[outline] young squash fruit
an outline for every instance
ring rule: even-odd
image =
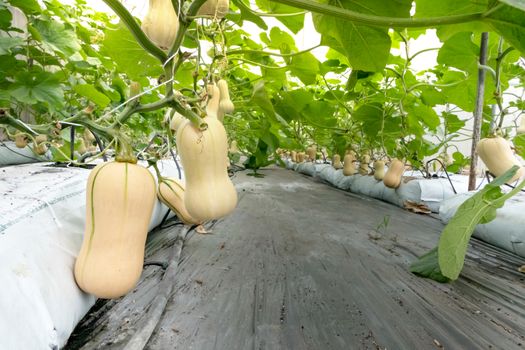
[[[347,153],[344,158],[343,175],[348,176],[350,176],[356,174],[357,172],[355,165],[355,156],[349,153]]]
[[[297,163],[297,152],[295,151],[291,151],[291,158],[292,162]]]
[[[334,168],[338,170],[343,168],[343,164],[341,162],[340,156],[339,154],[335,154],[333,157],[333,163],[332,163]]]
[[[206,113],[208,117],[212,117],[216,119],[219,119],[219,113],[220,97],[221,97],[219,88],[214,84],[208,84],[207,87],[208,101],[206,107]]]
[[[191,225],[200,224],[200,222],[192,217],[188,212],[184,204],[185,194],[185,186],[180,180],[173,178],[161,178],[159,182],[157,194],[160,201],[170,208],[184,224]]]
[[[202,222],[220,218],[229,214],[235,209],[237,202],[237,192],[228,175],[227,167],[228,159],[228,144],[226,131],[220,121],[212,117],[205,117],[204,122],[208,125],[206,130],[200,130],[189,121],[184,122],[180,127],[176,136],[177,145],[186,177],[185,205],[188,212],[195,220]]]
[[[233,103],[230,98],[229,90],[227,81],[226,81],[222,79],[218,81],[217,85],[219,89],[220,93],[220,98],[219,109],[222,115],[223,117],[224,115],[225,114],[232,114],[235,108]]]
[[[17,133],[15,136],[15,146],[18,148],[24,148],[27,146],[28,142],[28,138],[26,134],[21,133]]]
[[[374,173],[374,178],[379,181],[384,179],[385,174],[384,168],[385,164],[384,161],[380,160],[378,160],[373,163]]]
[[[501,175],[511,168],[512,166],[517,165],[521,167],[509,182],[514,182],[525,174],[525,169],[519,161],[514,155],[509,143],[506,139],[499,137],[487,138],[481,139],[478,144],[476,150],[481,159],[485,164],[490,172],[496,177]]]
[[[370,156],[367,154],[366,154],[361,157],[361,159],[359,169],[359,174],[365,176],[369,174],[369,170]]]
[[[403,162],[397,159],[393,159],[386,173],[383,178],[383,182],[386,187],[391,188],[397,188],[400,186],[403,174],[405,170],[405,166]]]
[[[222,19],[229,11],[229,0],[207,0],[200,8],[197,13],[197,16],[211,16],[218,19]]]
[[[311,146],[306,149],[306,153],[309,161],[315,162],[317,154],[317,147],[315,146]]]
[[[136,164],[115,161],[97,165],[91,172],[88,178],[86,194],[86,221],[83,242],[75,263],[74,273],[77,284],[84,291],[100,298],[117,298],[129,292],[136,284],[141,275],[144,257],[144,250],[148,227],[156,198],[156,185],[152,174],[145,168]]]
[[[303,163],[305,160],[306,156],[305,152],[298,152],[297,155],[297,162],[299,163]]]
[[[174,42],[179,28],[179,21],[178,16],[174,8],[171,0],[149,0],[149,9],[142,23],[141,28],[151,41],[152,41],[161,48],[166,49],[170,48]]]

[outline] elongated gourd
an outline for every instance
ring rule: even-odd
[[[180,126],[186,119],[184,116],[177,112],[176,111],[172,117],[170,124],[170,130],[171,128],[175,133]]]
[[[514,155],[508,141],[500,136],[497,137],[481,139],[478,144],[476,150],[481,159],[485,164],[490,172],[496,177],[501,175],[511,168],[512,166],[516,165],[520,166],[520,168],[513,178],[509,182],[515,181],[524,175],[525,170],[520,162]]]
[[[229,214],[235,209],[237,202],[237,192],[228,175],[227,167],[228,161],[228,144],[226,132],[221,122],[215,118],[205,117],[204,122],[208,124],[206,130],[201,130],[193,125],[190,121],[186,121],[180,126],[176,136],[176,141],[186,177],[185,205],[188,212],[195,220],[202,222],[223,217]]]
[[[184,203],[185,195],[185,187],[183,183],[179,180],[174,178],[162,178],[159,182],[157,194],[160,201],[170,208],[184,224],[191,225],[198,224],[202,223],[192,217],[188,212],[186,208]]]
[[[74,273],[77,284],[84,291],[100,298],[117,298],[129,292],[136,284],[141,274],[143,264],[145,243],[149,224],[156,198],[156,185],[152,174],[145,168],[136,164],[115,161],[97,165],[91,172],[88,178],[86,194],[86,218],[83,242],[75,263]]]
[[[197,16],[211,16],[218,19],[222,19],[229,11],[229,0],[207,0],[200,8],[197,13]]]
[[[297,152],[295,151],[291,151],[291,158],[292,162],[297,163]]]
[[[339,154],[335,154],[333,157],[333,167],[336,169],[341,169],[343,168],[343,164],[341,163],[341,159]]]
[[[219,116],[220,93],[220,92],[218,87],[214,84],[208,84],[207,87],[208,101],[206,107],[206,111],[207,117],[212,117],[218,120]]]
[[[354,175],[357,171],[355,165],[355,158],[352,154],[348,153],[347,153],[344,158],[343,175],[348,176]]]
[[[299,163],[303,163],[305,160],[306,155],[305,152],[298,152],[297,155],[297,162]]]
[[[179,21],[178,16],[174,8],[171,0],[149,0],[149,9],[142,23],[141,28],[151,41],[152,41],[160,47],[164,49],[170,48],[174,42],[179,28]]]
[[[219,109],[222,115],[223,117],[224,115],[225,114],[232,114],[235,108],[233,103],[230,98],[228,84],[225,80],[222,79],[218,81],[217,85],[220,91],[220,96]]]
[[[517,129],[516,131],[518,135],[523,134],[525,134],[525,117],[521,117],[520,124],[520,125]]]
[[[364,176],[367,175],[368,175],[370,168],[369,170],[370,156],[366,154],[361,157],[361,159],[359,169],[359,174]]]
[[[393,159],[383,179],[383,182],[386,187],[393,188],[397,188],[400,186],[402,177],[405,169],[404,163],[397,159]]]
[[[385,164],[382,160],[378,160],[373,163],[374,173],[374,178],[379,181],[384,179],[385,173],[384,168]]]

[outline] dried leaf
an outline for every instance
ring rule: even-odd
[[[425,214],[429,214],[432,212],[431,211],[425,204],[419,203],[414,202],[409,200],[407,200],[402,204],[404,204],[404,208],[415,213]]]

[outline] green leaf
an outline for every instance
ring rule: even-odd
[[[23,12],[28,13],[40,12],[41,8],[37,0],[9,0],[9,2],[12,6],[20,8]]]
[[[461,15],[471,13],[483,12],[487,8],[488,0],[481,0],[477,1],[469,0],[442,0],[438,1],[432,0],[415,0],[416,8],[415,17],[432,17],[456,15]]]
[[[11,54],[11,50],[16,47],[24,45],[24,41],[22,38],[16,37],[0,37],[0,55],[2,55]]]
[[[0,3],[0,30],[6,31],[11,27],[12,15],[10,11],[6,8],[2,8]]]
[[[276,2],[265,0],[256,0],[256,5],[263,10],[270,13],[282,14],[299,13],[302,12],[297,8],[285,5]],[[293,16],[281,16],[275,18],[278,20],[294,33],[296,34],[303,28],[304,24],[304,14],[300,14]]]
[[[64,105],[64,96],[62,87],[59,81],[54,74],[47,72],[31,72],[23,71],[16,75],[14,83],[11,85],[10,90],[11,96],[20,102],[29,104],[33,104],[40,102],[47,104],[51,110],[55,111]]]
[[[316,83],[316,77],[318,72],[320,68],[320,64],[313,54],[307,52],[299,55],[293,56],[290,66],[291,73],[298,77],[305,85],[310,85]]]
[[[439,265],[438,258],[438,248],[436,247],[431,250],[425,254],[421,256],[414,262],[410,266],[410,271],[418,276],[431,279],[441,283],[446,283],[450,281],[450,279],[442,275]]]
[[[440,49],[437,58],[438,63],[450,66],[473,73],[477,71],[479,51],[479,47],[472,42],[472,33],[464,32],[456,34],[446,41]]]
[[[443,230],[438,246],[439,264],[442,274],[452,280],[457,279],[463,267],[469,240],[474,230],[478,223],[486,223],[496,217],[496,209],[503,206],[505,199],[499,187],[511,179],[520,167],[514,165],[512,168],[479,191],[460,205],[455,214]]]
[[[275,120],[275,111],[271,102],[268,96],[268,94],[265,88],[264,81],[260,81],[255,84],[253,89],[253,93],[251,98],[251,102],[252,102],[259,106],[268,117]]]
[[[439,117],[433,108],[425,105],[417,104],[418,105],[412,104],[406,108],[409,115],[412,114],[414,118],[421,121],[431,130],[435,130],[441,123]]]
[[[488,15],[485,19],[496,31],[504,37],[507,42],[508,42],[523,54],[525,54],[525,12],[519,10],[515,7],[505,5]]]
[[[125,72],[131,80],[139,80],[144,77],[159,77],[163,72],[160,62],[154,57],[145,51],[136,41],[128,29],[121,24],[116,27],[106,29],[106,34],[102,48],[104,52],[114,60],[121,71]]]
[[[45,47],[55,52],[61,53],[65,57],[71,56],[75,53],[80,50],[80,45],[77,39],[75,32],[65,28],[64,24],[57,21],[39,20],[33,20],[32,27],[38,32],[40,37],[39,39]]]
[[[233,4],[235,4],[239,9],[241,13],[241,17],[240,18],[241,22],[244,21],[249,21],[255,24],[260,28],[266,30],[268,29],[268,27],[262,18],[252,12],[251,8],[244,3],[243,0],[232,0]]]
[[[446,112],[442,112],[442,117],[444,118],[445,122],[446,129],[448,134],[454,133],[458,131],[464,127],[465,125],[465,121],[462,121],[457,115],[450,113]]]
[[[78,94],[84,97],[93,102],[99,106],[103,108],[107,106],[111,101],[108,97],[96,89],[95,86],[88,84],[84,84],[80,85],[75,85],[74,89]]]

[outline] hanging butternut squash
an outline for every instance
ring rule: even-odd
[[[525,169],[519,161],[514,155],[509,143],[506,139],[499,137],[485,138],[480,140],[477,146],[476,150],[479,156],[493,175],[497,177],[503,174],[513,166],[517,164],[520,168],[515,175],[509,182],[515,181],[524,175]]]
[[[229,92],[228,83],[224,80],[222,79],[218,81],[217,85],[220,91],[219,114],[219,118],[222,122],[222,120],[225,114],[232,114],[235,108],[233,102],[231,101]]]
[[[206,107],[206,113],[208,117],[212,117],[216,119],[219,119],[219,111],[220,97],[221,97],[219,88],[214,84],[208,84],[207,87],[208,101]]]
[[[376,160],[373,164],[374,172],[374,178],[379,181],[384,179],[385,173],[384,167],[385,165],[384,161],[380,160]]]
[[[229,0],[207,0],[200,8],[196,16],[210,16],[218,19],[222,19],[229,11]]]
[[[186,177],[185,205],[188,212],[195,220],[202,222],[220,218],[229,214],[235,209],[237,202],[237,192],[228,175],[227,169],[228,157],[228,144],[226,131],[220,121],[212,117],[205,117],[204,122],[208,125],[206,130],[201,130],[188,121],[184,122],[179,128],[176,137],[177,146]]]
[[[146,15],[142,22],[141,28],[151,41],[163,49],[169,49],[174,43],[179,27],[179,21],[177,13],[174,8],[171,0],[149,0],[149,7]]]
[[[188,212],[186,208],[184,203],[185,197],[185,187],[183,183],[179,180],[174,178],[161,178],[159,181],[158,190],[157,194],[160,201],[170,208],[184,224],[191,225],[198,224],[202,223],[193,218]]]
[[[75,263],[74,273],[77,284],[84,291],[100,298],[117,298],[129,292],[136,284],[141,274],[143,263],[145,243],[156,195],[156,185],[152,174],[142,166],[126,162],[116,161],[97,165],[91,172],[88,178],[86,194],[86,221],[83,242]]]
[[[397,159],[393,159],[383,179],[384,185],[389,188],[397,188],[400,186],[403,174],[405,170],[405,166],[403,162]]]

